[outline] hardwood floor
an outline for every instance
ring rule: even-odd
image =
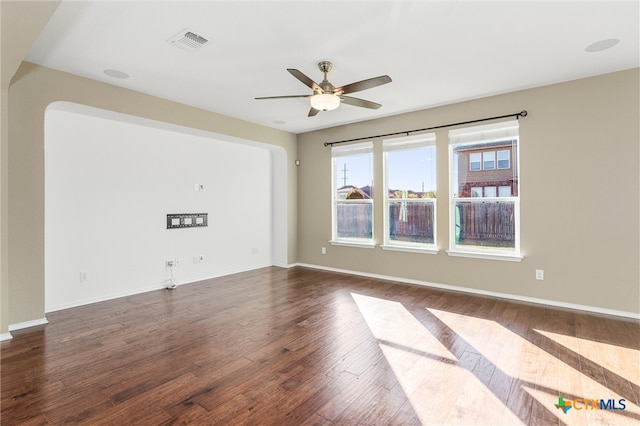
[[[102,425],[214,425],[278,425],[559,424],[640,424],[640,322],[470,295],[303,268],[283,269],[273,267],[56,312],[48,314],[49,325],[15,332],[13,340],[1,343],[1,425],[81,424]],[[614,400],[616,409],[624,399],[625,410],[590,409],[583,399]],[[566,414],[555,406],[560,396],[575,404]]]

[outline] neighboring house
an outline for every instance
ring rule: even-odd
[[[506,197],[517,196],[518,180],[517,162],[515,157],[516,147],[516,141],[509,140],[494,142],[460,146],[454,149],[458,159],[458,185],[459,197]]]

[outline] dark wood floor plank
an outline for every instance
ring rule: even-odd
[[[114,424],[177,425],[198,424],[322,425],[515,424],[640,424],[640,321],[617,318],[497,299],[299,267],[288,269],[271,267],[181,286],[174,290],[160,290],[47,314],[49,324],[15,332],[14,339],[0,344],[0,419],[3,425]],[[559,395],[568,400],[583,398],[625,398],[627,410],[572,410],[566,415],[554,407]]]

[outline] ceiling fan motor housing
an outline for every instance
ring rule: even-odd
[[[329,111],[338,108],[342,102],[354,106],[372,109],[377,109],[382,106],[377,103],[345,95],[379,86],[391,82],[391,78],[386,75],[375,77],[338,87],[337,88],[327,80],[327,75],[333,68],[332,62],[328,61],[322,61],[318,63],[318,67],[324,76],[323,80],[318,84],[299,70],[287,67],[287,71],[306,86],[313,90],[313,95],[293,95],[262,97],[255,99],[309,98],[311,107],[308,114],[309,117],[313,117],[320,111]]]

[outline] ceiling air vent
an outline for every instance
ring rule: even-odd
[[[169,42],[173,45],[181,48],[188,51],[194,51],[198,50],[208,43],[209,40],[204,37],[193,32],[187,29],[185,29],[170,39]]]

